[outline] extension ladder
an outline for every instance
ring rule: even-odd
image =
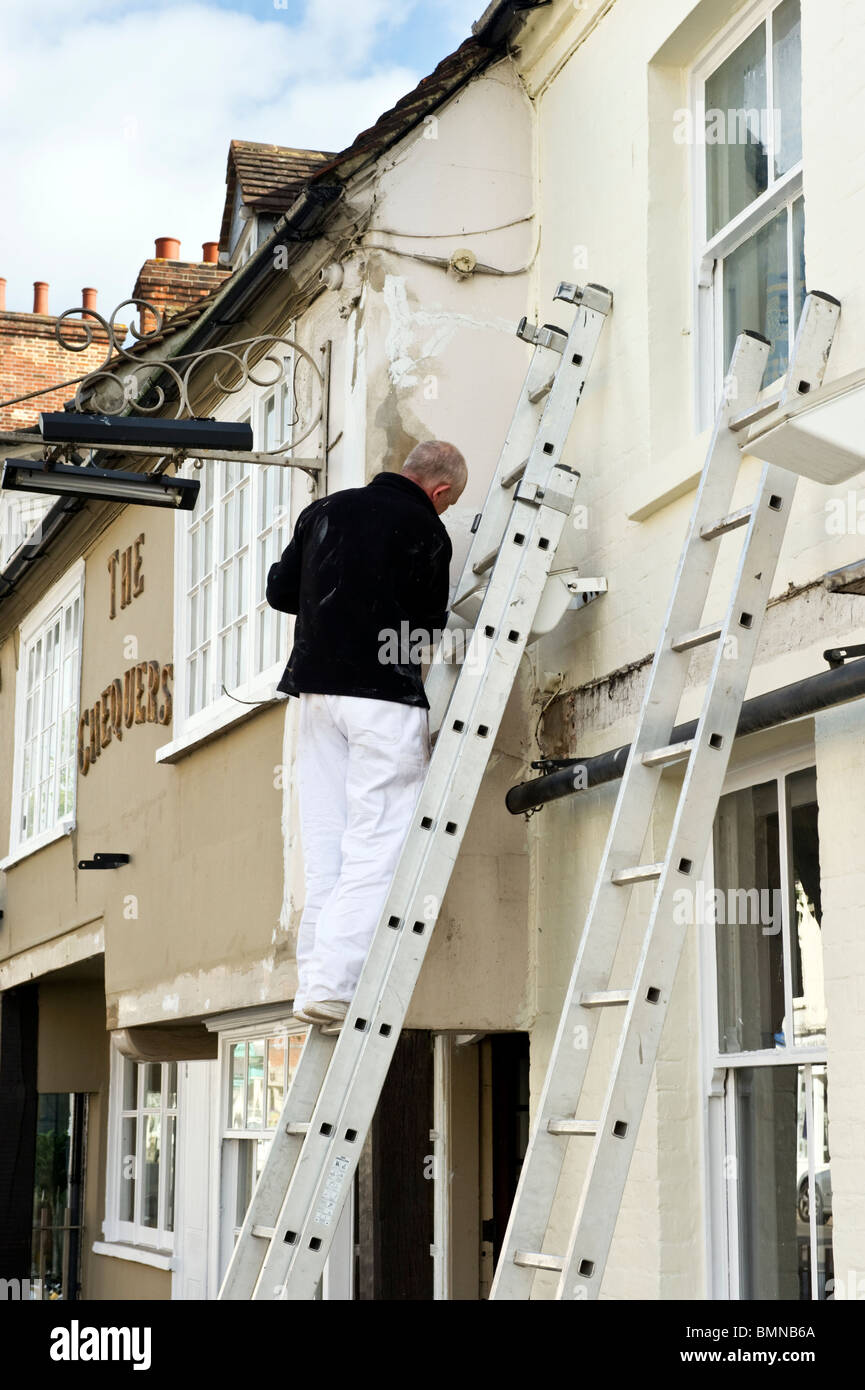
[[[570,331],[521,323],[517,333],[536,347],[484,507],[476,522],[458,593],[482,593],[476,622],[450,699],[387,898],[346,1021],[336,1039],[311,1028],[220,1291],[221,1300],[314,1299],[335,1229],[381,1092],[466,827],[564,527],[572,511],[579,474],[562,461],[563,449],[612,297],[602,287],[561,284],[554,297],[576,306]],[[440,662],[431,667],[432,681],[445,680]]]
[[[491,1293],[491,1299],[529,1300],[538,1270],[557,1272],[556,1299],[590,1299],[598,1296],[687,928],[677,920],[675,893],[694,885],[706,854],[747,683],[798,479],[788,470],[765,463],[753,503],[729,512],[749,426],[777,406],[820,385],[841,306],[830,295],[808,294],[780,396],[756,403],[770,344],[760,334],[744,333],[737,339],[672,594],[648,682],[554,1043]],[[599,1119],[576,1117],[601,1011],[624,1010],[618,1044]],[[565,1254],[544,1252],[569,1138],[592,1140]],[[633,884],[654,880],[654,898],[631,987],[612,988],[611,974]],[[707,643],[715,643],[714,658],[693,740],[669,743],[688,674],[690,653]],[[664,857],[660,862],[641,863],[663,768],[685,763],[684,777]],[[705,623],[704,610],[722,537],[741,527],[745,534],[725,615],[720,622]]]

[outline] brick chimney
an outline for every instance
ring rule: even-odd
[[[10,430],[30,428],[36,425],[40,411],[61,410],[74,395],[75,385],[57,385],[96,369],[105,360],[108,344],[107,335],[98,322],[91,321],[92,343],[80,352],[70,352],[62,347],[55,335],[56,316],[51,316],[48,305],[48,282],[33,282],[33,311],[9,311],[6,307],[6,279],[0,279],[0,401],[24,396],[31,391],[57,386],[54,390],[15,404],[0,408],[0,428]],[[86,341],[86,334],[81,321],[71,318],[63,321],[63,337],[68,342]],[[82,302],[85,308],[96,308],[96,289],[82,290]],[[120,342],[125,336],[125,328],[117,325]]]
[[[213,250],[218,251],[218,243],[203,243],[203,260],[199,262],[180,261],[180,241],[171,237],[158,237],[155,242],[155,256],[145,261],[138,275],[133,291],[133,298],[146,300],[162,310],[164,322],[199,299],[211,293],[230,274],[229,270],[218,266]],[[148,334],[156,328],[156,318],[150,311],[142,310],[139,319],[139,333]]]

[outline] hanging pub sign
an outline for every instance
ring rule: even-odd
[[[84,710],[78,722],[77,750],[79,772],[85,776],[104,748],[114,739],[122,740],[124,732],[136,724],[150,723],[169,724],[172,718],[172,692],[173,664],[152,660],[135,663],[107,685],[93,705]]]

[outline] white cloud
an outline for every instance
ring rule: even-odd
[[[228,141],[237,138],[339,150],[416,82],[441,54],[419,68],[395,60],[394,28],[410,17],[412,5],[394,6],[391,0],[307,0],[283,11],[265,0],[255,11],[212,4],[109,0],[4,0],[0,23],[0,133],[7,196],[0,238],[0,274],[8,279],[8,308],[30,310],[33,280],[49,280],[52,313],[80,303],[81,286],[97,285],[100,310],[107,311],[130,294],[138,270],[160,234],[180,237],[183,258],[199,259],[201,243],[219,237]],[[482,0],[437,0],[446,7],[446,37],[459,42],[483,7]],[[379,57],[384,39],[389,59]]]

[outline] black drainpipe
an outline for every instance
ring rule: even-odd
[[[753,698],[743,704],[735,736],[740,737],[776,726],[862,697],[865,693],[865,659],[859,659]],[[555,771],[512,787],[506,795],[506,807],[513,814],[519,814],[598,785],[614,781],[622,777],[630,750],[630,743],[590,758],[564,760]],[[698,723],[697,719],[675,726],[668,743],[676,743],[694,737]],[[839,659],[844,648],[825,653],[826,660]],[[574,785],[574,770],[581,768],[578,787]]]

